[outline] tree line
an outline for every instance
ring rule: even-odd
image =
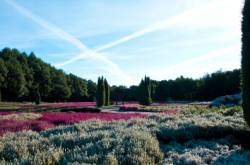
[[[233,94],[240,93],[240,73],[241,75],[240,69],[236,69],[232,71],[224,71],[226,72],[218,71],[211,74],[207,74],[199,79],[186,78],[182,76],[179,77],[174,80],[166,80],[158,81],[152,80],[151,81],[149,77],[145,77],[141,82],[139,86],[130,86],[129,88],[125,86],[112,86],[111,91],[111,100],[118,102],[119,101],[137,101],[142,102],[144,101],[149,102],[143,104],[148,104],[152,101],[164,102],[165,101],[208,101],[212,100],[217,97],[227,95]],[[143,97],[149,97],[148,100]]]
[[[149,103],[153,101],[163,101],[180,100],[191,101],[195,100],[200,101],[208,101],[220,96],[238,93],[240,92],[240,70],[236,69],[232,71],[225,71],[227,72],[218,71],[214,73],[206,75],[199,79],[186,78],[182,76],[179,77],[174,80],[164,80],[160,81],[152,80],[148,77],[146,77],[141,81],[139,85],[134,85],[129,87],[123,86],[109,86],[106,79],[102,77],[98,79],[98,84],[107,84],[105,85],[98,86],[95,82],[78,77],[72,74],[67,74],[36,57],[34,53],[27,54],[14,49],[5,48],[0,53],[0,99],[6,101],[35,101],[37,98],[47,102],[72,101],[89,101],[100,100],[101,96],[106,97],[110,97],[110,100],[114,102],[123,101],[137,101],[141,102],[145,101]],[[106,101],[102,101],[101,105],[110,104]],[[106,87],[108,92],[101,92],[102,94],[96,91],[103,91]],[[149,96],[149,100],[145,100]]]
[[[44,62],[36,56],[33,52],[28,55],[24,52],[21,52],[16,49],[4,48],[0,53],[0,100],[9,101],[33,101],[40,97],[44,101],[50,102],[61,101],[93,101],[95,97],[96,91],[96,85],[93,81],[80,78],[75,75],[71,74],[66,74],[61,70],[54,67]]]

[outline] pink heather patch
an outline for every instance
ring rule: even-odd
[[[0,135],[2,135],[7,132],[16,132],[22,130],[27,130],[31,129],[30,124],[29,122],[25,121],[26,122],[22,121],[7,120],[3,120],[1,121],[0,122]]]
[[[104,121],[105,121],[128,120],[132,118],[142,118],[147,116],[148,115],[137,113],[93,113],[73,112],[43,112],[41,117],[39,119],[33,120],[24,121],[8,120],[4,120],[0,121],[0,135],[2,135],[7,132],[15,132],[25,130],[41,131],[50,128],[52,128],[58,125],[67,124],[73,124],[78,122],[83,121],[94,119],[98,119]],[[3,113],[4,116],[8,113]]]
[[[8,115],[16,113],[17,112],[0,112],[0,116],[3,115]]]
[[[40,120],[49,122],[57,125],[60,124],[72,124],[77,122],[84,121],[92,119],[97,119],[105,121],[123,120],[127,120],[133,118],[140,118],[145,117],[145,115],[137,113],[87,113],[63,112],[44,112],[42,118],[41,116]]]

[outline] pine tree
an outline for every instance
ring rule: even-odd
[[[24,96],[25,96],[26,92],[27,94],[26,82],[22,68],[20,64],[17,60],[13,58],[13,59],[10,60],[6,62],[6,65],[8,72],[6,79],[6,80],[8,83],[6,85],[5,92],[9,100],[16,101],[20,98]]]
[[[101,77],[101,92],[102,90],[101,95],[101,103],[103,107],[105,104],[106,99],[106,95],[105,92],[106,94],[105,87],[104,79],[105,78]]]
[[[242,68],[242,96],[243,100],[242,104],[244,112],[244,115],[245,119],[249,126],[250,126],[250,0],[245,0],[243,11],[242,32],[242,63],[241,61]]]
[[[145,101],[146,105],[150,105],[152,103],[151,92],[152,92],[151,87],[151,81],[149,77],[145,77],[145,86],[146,90],[145,88],[146,94],[146,100]]]
[[[98,76],[97,84],[96,97],[96,106],[99,107],[101,106],[100,101],[100,79]]]
[[[7,75],[7,67],[6,69],[5,64],[3,60],[1,58],[0,61],[0,102],[2,99],[2,95],[1,90],[4,85],[7,85],[4,83]]]
[[[105,104],[107,107],[110,103],[110,88],[108,83],[106,79],[104,80],[105,92]]]
[[[141,82],[139,86],[140,92],[140,96],[139,100],[140,104],[145,105],[150,105],[152,103],[151,92],[151,82],[150,78],[145,76],[145,78],[141,80]]]
[[[96,97],[96,103],[97,107],[100,107],[105,105],[105,91],[104,78],[102,77],[100,78],[98,78],[97,86]]]

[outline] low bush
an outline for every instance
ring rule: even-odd
[[[101,109],[92,107],[77,107],[75,108],[60,108],[59,111],[62,112],[92,112],[95,113],[93,112],[97,113],[101,112]]]

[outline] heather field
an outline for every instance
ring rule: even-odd
[[[13,112],[0,112],[1,129],[0,146],[0,164],[114,164],[191,164],[248,164],[250,157],[249,142],[250,134],[243,118],[242,108],[237,106],[229,108],[224,107],[214,108],[210,108],[205,105],[171,104],[154,104],[148,107],[139,106],[135,103],[131,104],[127,103],[122,105],[111,106],[104,108],[105,112],[94,113],[86,112]],[[124,107],[139,107],[135,112],[127,111],[119,111]],[[153,113],[147,113],[143,113],[145,108],[147,108],[147,112],[151,109]],[[114,108],[118,110],[108,112],[105,110]]]
[[[250,165],[250,0],[158,0],[150,1],[94,0],[70,1],[0,0],[0,165]]]

